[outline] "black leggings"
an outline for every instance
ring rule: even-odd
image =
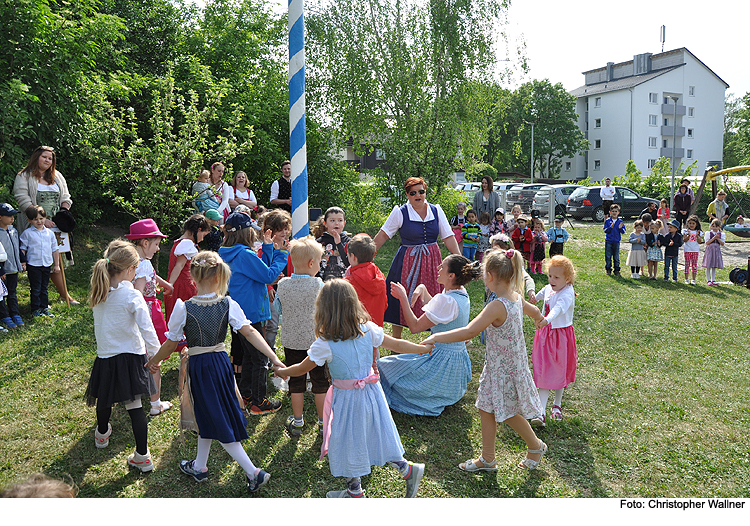
[[[144,455],[148,452],[147,441],[148,434],[147,419],[145,412],[141,406],[128,410],[135,439],[137,453]],[[100,434],[106,434],[111,416],[112,407],[101,408],[97,407],[96,411],[97,419],[97,426]]]
[[[631,266],[631,272],[635,274],[640,273],[641,266]]]

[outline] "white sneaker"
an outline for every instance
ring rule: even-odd
[[[97,427],[95,427],[95,444],[96,448],[101,449],[108,447],[109,443],[109,439],[112,431],[111,423],[108,423],[108,428],[106,434],[100,434]]]
[[[640,279],[641,277],[641,275],[637,273],[635,273],[633,277],[635,279]]]
[[[685,281],[685,284],[690,284],[690,282],[687,278]]]
[[[696,283],[696,281],[695,280],[691,280],[690,283],[691,285],[695,285]]]
[[[151,455],[149,451],[144,455],[142,455],[136,452],[128,456],[127,462],[129,466],[131,466],[137,469],[142,472],[150,472],[154,468]]]

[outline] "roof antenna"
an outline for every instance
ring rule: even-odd
[[[664,45],[666,37],[665,36],[665,30],[666,26],[662,25],[660,29],[660,41],[662,45],[661,50],[663,54],[664,51]]]

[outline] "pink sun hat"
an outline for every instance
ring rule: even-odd
[[[164,238],[168,237],[161,232],[153,219],[149,218],[135,222],[130,225],[130,233],[124,236],[131,240],[158,237]]]

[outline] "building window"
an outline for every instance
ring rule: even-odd
[[[648,140],[648,144],[649,148],[656,148],[657,146],[657,137],[649,137]]]
[[[595,149],[600,149],[601,147],[601,141],[602,140],[598,139],[596,140],[595,141]]]
[[[595,107],[601,107],[601,97],[596,97],[595,100]]]
[[[656,164],[656,159],[648,159],[648,164],[647,162],[648,169],[652,169]]]
[[[688,110],[688,117],[694,117],[695,115],[695,108],[693,107],[689,107]]]
[[[383,150],[379,148],[375,148],[375,159],[378,161],[384,161],[385,159],[385,154]]]
[[[594,163],[594,170],[600,170],[601,162],[600,160],[595,160]]]
[[[687,149],[687,157],[688,159],[692,159],[693,157],[693,150],[691,149]]]
[[[689,138],[693,138],[694,136],[694,130],[690,128],[688,128],[687,131],[687,137]]]
[[[657,126],[658,124],[658,119],[657,115],[649,115],[649,125],[652,126]]]
[[[689,96],[695,96],[695,86],[689,86]]]
[[[572,165],[572,163],[570,162],[566,162],[565,165],[565,171],[571,171]]]
[[[658,94],[656,93],[649,93],[649,103],[656,104],[658,103]]]
[[[664,126],[669,126],[669,120],[670,119],[666,118],[664,120]]]
[[[601,119],[595,119],[595,128],[601,128]]]
[[[668,147],[668,141],[669,140],[665,139],[663,141],[663,146],[661,147],[666,148]]]

